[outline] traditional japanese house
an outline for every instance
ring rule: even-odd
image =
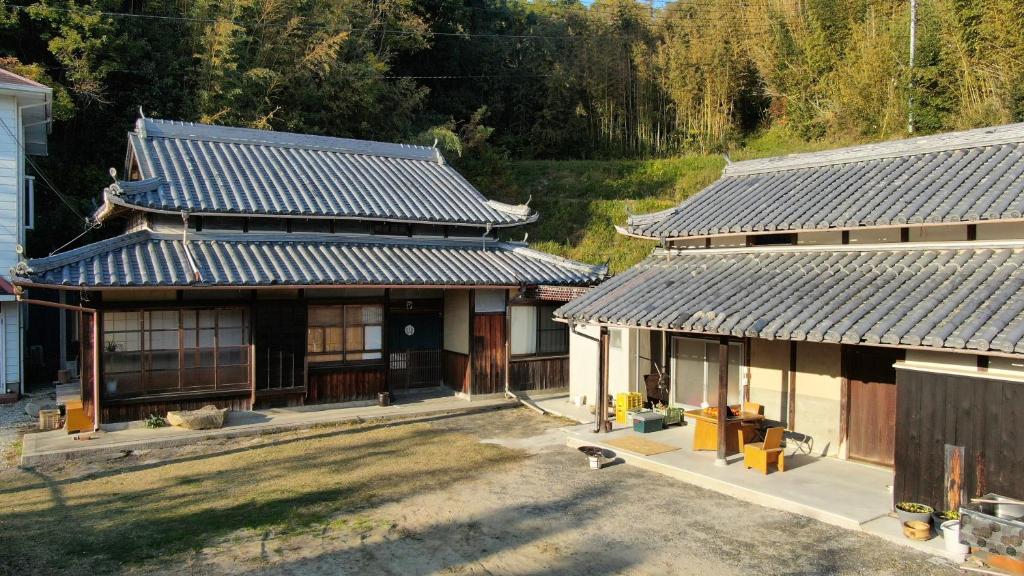
[[[450,166],[436,148],[194,124],[142,118],[129,135],[124,177],[106,188],[94,219],[104,227],[122,227],[121,235],[55,255],[23,262],[17,270],[24,300],[44,304],[31,296],[36,287],[68,291],[65,308],[80,316],[83,396],[95,425],[210,404],[234,409],[375,399],[380,392],[444,385],[465,396],[568,386],[568,328],[552,321],[552,309],[605,276],[605,269],[563,259],[499,237],[499,233],[537,220],[530,207],[489,201]]]
[[[944,507],[947,483],[958,481],[971,496],[994,492],[1024,498],[1024,156],[1024,123],[814,153],[730,163],[719,180],[673,209],[630,218],[619,233],[659,242],[649,258],[557,310],[556,317],[571,325],[571,393],[599,400],[619,391],[640,391],[686,408],[750,402],[762,405],[766,418],[788,428],[789,443],[819,455],[866,462],[894,469],[896,498]],[[663,389],[644,387],[647,374],[662,374]],[[719,441],[719,460],[725,462],[725,443]]]

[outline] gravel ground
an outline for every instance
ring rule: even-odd
[[[339,574],[589,574],[713,574],[720,576],[747,574],[889,574],[950,575],[960,573],[948,563],[862,533],[842,529],[803,517],[758,506],[622,464],[591,472],[580,454],[564,446],[563,421],[519,409],[440,420],[430,426],[473,434],[483,441],[526,450],[529,456],[499,472],[490,472],[444,489],[416,494],[356,515],[340,515],[326,527],[306,533],[280,535],[240,531],[187,555],[140,567],[134,572],[152,574],[334,575]],[[388,477],[380,477],[381,490],[387,490]]]
[[[38,418],[30,416],[25,411],[26,405],[31,402],[40,405],[53,405],[53,393],[40,392],[24,396],[15,404],[0,405],[0,469],[14,465],[18,456],[16,446],[24,432],[33,428],[38,423]]]

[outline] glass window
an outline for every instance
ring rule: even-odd
[[[511,354],[519,355],[541,354],[545,355],[564,354],[568,353],[568,343],[569,339],[568,328],[566,324],[554,321],[553,314],[558,305],[541,305],[537,306],[511,306]]]
[[[249,382],[249,329],[246,309],[206,309],[114,311],[104,313],[104,393],[109,397],[130,397],[198,390],[245,389]]]
[[[695,338],[675,338],[673,342],[672,357],[673,398],[676,404],[691,406],[716,405],[717,401],[719,343],[715,341]],[[737,404],[741,402],[740,387],[740,371],[743,349],[741,343],[729,343],[728,404]]]
[[[535,354],[537,350],[537,311],[535,306],[512,306],[511,311],[511,354],[518,355]]]
[[[382,358],[383,339],[382,335],[383,307],[377,304],[370,305],[349,305],[311,306],[309,310],[307,348],[311,362],[328,362],[374,360]]]

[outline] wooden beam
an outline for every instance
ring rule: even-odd
[[[722,336],[719,341],[718,373],[718,399],[717,432],[718,437],[717,448],[716,465],[726,465],[727,440],[727,433],[726,429],[728,409],[729,340],[727,336]]]

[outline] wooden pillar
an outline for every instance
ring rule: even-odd
[[[797,342],[789,341],[789,352],[790,356],[789,360],[788,379],[787,404],[787,428],[791,431],[795,431],[796,395],[797,357]]]
[[[599,349],[599,369],[597,389],[597,396],[595,404],[595,432],[600,433],[606,429],[607,409],[608,352],[609,340],[608,328],[604,326],[600,326]]]
[[[98,312],[93,312],[93,325],[92,329],[93,343],[93,410],[94,414],[93,417],[94,431],[100,430],[101,421],[100,417],[101,413],[100,402],[100,370],[101,350],[99,325],[101,320]]]
[[[715,464],[723,467],[726,463],[727,435],[726,424],[728,412],[728,383],[729,361],[729,341],[727,336],[721,336],[719,344],[718,373],[718,405],[717,424],[718,444]]]

